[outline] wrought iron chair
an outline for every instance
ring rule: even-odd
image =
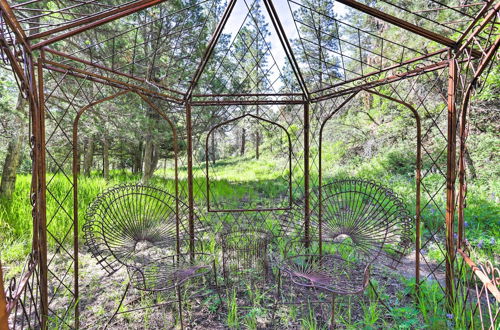
[[[392,190],[372,181],[357,179],[335,180],[319,188],[319,220],[317,225],[321,239],[326,240],[341,241],[345,239],[350,240],[355,247],[358,258],[369,264],[383,255],[393,261],[391,266],[395,266],[408,251],[412,242],[412,234],[413,222],[401,199]]]
[[[215,260],[210,254],[194,251],[194,243],[197,251],[202,251],[201,239],[196,239],[189,234],[188,216],[188,207],[174,196],[159,188],[139,184],[118,186],[108,189],[97,197],[90,206],[86,215],[86,221],[83,227],[86,244],[95,259],[111,275],[124,265],[127,269],[129,280],[118,307],[108,322],[108,326],[118,312],[130,287],[147,292],[162,292],[175,289],[179,306],[179,319],[182,327],[182,299],[180,287],[189,280],[213,272],[215,277]],[[198,224],[196,234],[197,238],[203,235],[204,231]]]
[[[320,198],[321,208],[317,225],[318,239],[309,241],[299,240],[299,244],[293,243],[286,248],[280,266],[279,290],[281,283],[281,275],[287,275],[294,285],[326,291],[332,294],[331,326],[335,326],[335,295],[350,295],[363,292],[369,283],[370,267],[383,253],[394,261],[399,261],[411,244],[411,220],[402,202],[393,191],[371,181],[350,179],[348,180],[337,180],[320,188]]]

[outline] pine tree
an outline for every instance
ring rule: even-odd
[[[299,39],[293,41],[293,46],[295,55],[301,63],[307,63],[308,69],[304,74],[307,84],[318,88],[333,84],[337,78],[341,77],[339,69],[340,65],[339,44],[337,27],[334,23],[335,16],[334,7],[334,2],[326,0],[304,0],[302,5],[298,9],[294,10],[293,15],[298,24]]]

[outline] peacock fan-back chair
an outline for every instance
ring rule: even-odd
[[[280,264],[280,279],[282,274],[290,278],[293,285],[332,293],[332,304],[331,325],[335,325],[334,318],[335,296],[362,293],[370,281],[370,267],[374,262],[384,259],[383,264],[395,265],[408,250],[412,241],[412,220],[402,201],[392,190],[372,181],[356,179],[334,180],[320,187],[319,192],[320,205],[317,223],[313,227],[315,239],[300,239],[290,240],[284,251],[284,255]],[[279,280],[278,293],[281,287]]]
[[[188,207],[173,195],[160,188],[141,184],[127,184],[113,187],[98,195],[88,209],[83,227],[85,242],[92,255],[110,276],[122,267],[126,267],[129,277],[129,281],[116,312],[107,323],[109,324],[120,308],[130,286],[143,291],[156,292],[177,289],[177,297],[179,304],[179,314],[182,321],[180,286],[190,279],[208,274],[213,270],[215,275],[215,264],[211,255],[203,252],[202,239],[205,231],[198,221],[194,235],[190,235],[189,228]]]
[[[346,243],[352,244],[354,253],[364,264],[371,264],[382,255],[391,260],[390,265],[395,266],[408,251],[411,246],[413,222],[401,198],[392,190],[373,181],[358,179],[344,179],[333,181],[320,187],[319,193],[320,203],[318,227],[319,235],[323,240],[329,240],[337,242],[347,240]]]

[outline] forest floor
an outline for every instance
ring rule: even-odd
[[[205,278],[186,283],[182,288],[183,305],[182,310],[183,326],[188,329],[226,329],[231,328],[254,329],[327,329],[330,323],[331,309],[331,294],[325,291],[302,289],[292,284],[287,277],[282,277],[282,294],[277,297],[277,275],[274,271],[267,282],[249,283],[224,287],[222,275],[218,275],[219,286],[215,288],[211,273]],[[80,255],[80,323],[82,329],[101,329],[107,326],[111,329],[171,329],[180,328],[179,311],[174,290],[156,293],[149,293],[131,288],[125,296],[124,302],[117,315],[110,322],[110,317],[117,309],[128,282],[127,271],[123,268],[110,276],[96,262],[89,253],[82,251]],[[394,329],[447,328],[447,323],[443,310],[429,305],[428,309],[435,309],[435,313],[427,314],[425,320],[415,301],[414,277],[410,270],[414,267],[414,261],[405,259],[399,268],[393,270],[386,267],[373,267],[370,278],[374,287],[368,286],[364,293],[347,296],[337,296],[335,307],[335,320],[339,328],[353,329],[366,328]],[[71,324],[73,318],[67,307],[68,297],[59,293],[51,304],[53,310],[60,318],[53,316],[50,323],[53,328],[66,328],[65,323]],[[423,285],[427,302],[439,303],[443,296],[434,280]],[[53,271],[63,270],[68,264],[66,259],[56,257],[53,262]],[[57,290],[58,282],[54,280],[51,291]]]

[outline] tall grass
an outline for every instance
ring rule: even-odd
[[[229,208],[242,200],[249,201],[244,207],[260,207],[268,205],[276,206],[276,202],[287,190],[285,166],[272,159],[272,155],[265,153],[259,160],[242,157],[236,157],[217,162],[210,168],[211,192],[221,200],[227,198]],[[343,157],[327,150],[323,158],[324,164],[323,169],[324,183],[337,178],[354,177],[375,180],[392,189],[401,196],[411,214],[415,214],[415,181],[411,166],[398,168],[398,158],[390,153],[379,153],[368,162],[357,159],[342,162]],[[465,214],[467,222],[467,237],[472,244],[479,247],[478,256],[486,259],[500,252],[500,222],[499,218],[500,180],[495,177],[487,181],[468,182],[469,192]],[[0,200],[0,248],[2,260],[6,263],[22,260],[31,251],[32,227],[31,206],[29,196],[31,176],[27,175],[18,175],[16,187],[12,200]],[[72,242],[73,205],[72,180],[64,175],[47,173],[47,205],[48,243],[51,247],[57,243],[68,244]],[[439,229],[444,223],[445,190],[443,185],[444,179],[440,173],[425,172],[422,193],[422,209],[423,236],[428,235]],[[94,172],[89,178],[80,176],[78,194],[79,231],[80,235],[87,208],[99,193],[109,187],[125,183],[135,183],[140,181],[140,176],[123,170],[111,171],[109,182],[103,179],[100,172]],[[206,182],[204,163],[194,167],[194,182],[195,204],[205,206]],[[170,167],[156,171],[151,183],[162,187],[168,191],[174,192],[174,170]],[[295,199],[300,200],[302,192],[303,174],[299,169],[293,172],[292,185]],[[187,203],[187,167],[179,167],[180,199]],[[425,252],[432,259],[439,260],[443,257],[437,244],[427,246]],[[311,169],[312,189],[314,193],[317,186],[317,167],[313,165]],[[437,191],[432,201],[426,191],[433,192]]]

